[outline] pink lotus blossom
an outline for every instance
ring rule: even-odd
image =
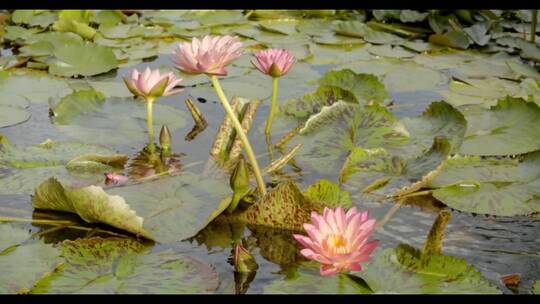
[[[179,43],[178,48],[173,52],[172,60],[178,69],[189,74],[202,74],[224,76],[228,74],[225,67],[242,54],[240,48],[243,46],[238,37],[228,36],[214,36],[208,35],[200,39],[194,37],[191,42],[183,42]]]
[[[115,185],[119,185],[127,183],[128,179],[128,177],[123,175],[111,173],[105,173],[105,184],[107,185],[111,185],[111,184]]]
[[[180,83],[183,79],[177,79],[172,72],[161,75],[159,69],[151,70],[148,66],[142,74],[135,68],[131,73],[131,78],[124,77],[124,81],[129,89],[134,95],[146,98],[150,97],[154,98],[162,96],[168,96],[177,94],[183,91],[183,89],[174,89],[174,87]]]
[[[310,237],[294,234],[293,237],[305,247],[301,252],[302,255],[310,259],[320,262],[320,274],[324,276],[332,275],[345,270],[350,270],[359,271],[362,269],[360,263],[368,261],[371,253],[379,244],[378,240],[367,242],[369,237],[373,232],[376,221],[375,219],[368,219],[368,212],[365,211],[361,213],[357,211],[356,207],[351,208],[345,215],[343,208],[339,207],[334,210],[325,208],[322,216],[313,211],[311,214],[313,224],[305,223],[304,228]]]
[[[289,69],[291,68],[295,61],[295,56],[285,49],[280,49],[273,48],[264,50],[258,52],[255,56],[256,61],[254,60],[251,61],[254,66],[263,73],[269,75],[273,77],[279,77],[288,73]]]

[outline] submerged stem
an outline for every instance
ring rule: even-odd
[[[263,196],[266,194],[266,187],[264,181],[262,177],[261,172],[250,143],[246,135],[243,130],[241,125],[231,107],[222,89],[216,76],[214,75],[209,76],[219,98],[227,114],[230,118],[237,133],[244,146],[247,155],[252,167],[258,186],[260,194]]]
[[[270,109],[266,123],[265,129],[265,133],[268,137],[270,133],[274,115],[277,109],[277,102],[278,82],[278,78],[280,77],[273,77],[272,80],[272,94],[271,105]]]
[[[74,224],[74,222],[67,220],[54,220],[38,219],[22,218],[12,217],[8,217],[0,216],[0,222],[30,222],[33,224],[42,224],[63,225],[69,225]]]

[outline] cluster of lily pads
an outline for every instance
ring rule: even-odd
[[[301,262],[297,273],[264,287],[266,292],[346,292],[425,292],[496,293],[500,291],[463,259],[441,254],[442,235],[451,213],[442,210],[422,250],[406,245],[374,251],[378,243],[367,241],[376,224],[352,205],[351,192],[358,201],[394,200],[398,203],[412,196],[430,195],[456,211],[502,216],[529,215],[540,211],[539,170],[540,133],[535,130],[540,122],[539,75],[534,65],[502,52],[462,54],[416,39],[422,36],[398,35],[404,31],[392,25],[364,22],[360,12],[313,11],[326,18],[310,18],[290,12],[227,11],[142,12],[68,11],[13,11],[1,37],[20,52],[2,58],[0,110],[1,128],[28,120],[28,104],[49,102],[52,122],[62,133],[81,142],[51,140],[25,147],[0,136],[0,195],[31,194],[35,213],[43,209],[76,213],[85,223],[104,224],[119,230],[99,230],[114,237],[94,237],[63,241],[55,245],[29,242],[25,230],[10,224],[1,224],[0,264],[14,268],[16,256],[29,256],[25,277],[0,279],[1,291],[10,293],[101,292],[213,292],[220,283],[211,266],[173,250],[152,252],[140,242],[125,236],[124,231],[162,244],[199,236],[210,223],[246,226],[253,231],[265,228],[288,231],[287,240],[297,239],[305,248],[294,247],[292,260]],[[167,105],[153,104],[156,98],[176,95],[191,84],[191,95],[214,99],[214,89],[227,114],[214,143],[219,152],[217,173],[197,174],[184,169],[171,149],[171,133],[185,125],[185,113]],[[264,132],[271,154],[279,150],[283,155],[261,170],[247,135],[259,102],[267,90],[268,81],[239,57],[240,39],[227,36],[197,36],[230,33],[242,36],[245,48],[256,52],[255,69],[273,77],[271,107]],[[180,72],[163,67],[126,75],[127,88],[97,79],[72,79],[68,82],[42,74],[34,74],[27,69],[42,69],[61,77],[91,76],[136,63],[150,55],[174,52],[173,62]],[[400,118],[391,109],[407,106],[394,101],[392,95],[440,87],[442,101],[432,102],[420,116]],[[239,290],[258,266],[239,233],[232,239],[234,269],[240,277]],[[133,159],[110,148],[142,134],[140,121],[145,121],[150,143]],[[325,176],[302,190],[293,180],[280,177],[286,166],[296,166]],[[51,225],[53,229],[90,229],[74,220],[52,220],[36,216],[35,224]],[[321,77],[308,66],[329,63],[337,65]],[[146,114],[138,103],[127,98],[131,93],[146,99]],[[153,126],[162,126],[159,148],[154,145]],[[267,193],[265,178],[270,176],[279,183]],[[277,92],[277,78],[288,73],[288,79]],[[331,275],[347,269],[354,272],[321,277],[313,270],[320,266],[320,274]],[[238,153],[233,157],[235,146],[245,150],[249,163]],[[536,52],[538,46],[526,44],[521,53]],[[239,94],[245,98],[228,100],[225,94]],[[250,170],[258,184],[256,189],[250,184]],[[190,41],[167,43],[172,36]],[[268,248],[270,261],[276,249]],[[319,263],[299,258],[298,253]],[[2,217],[7,223],[18,218]],[[329,290],[312,290],[316,285]]]

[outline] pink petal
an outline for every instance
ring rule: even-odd
[[[340,272],[340,269],[337,268],[332,265],[326,264],[321,264],[320,267],[320,274],[323,276],[328,276],[336,274]]]
[[[346,214],[346,219],[348,223],[352,217],[357,213],[358,213],[357,209],[358,208],[354,207],[350,209],[349,209]]]
[[[361,271],[362,269],[361,265],[358,263],[352,263],[354,264],[349,264],[345,267],[348,269],[354,271]]]

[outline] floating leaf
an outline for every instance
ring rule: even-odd
[[[411,58],[415,56],[415,53],[410,52],[399,46],[395,46],[393,47],[390,45],[382,45],[378,46],[371,46],[368,50],[371,54],[379,56],[397,58]]]
[[[347,190],[340,189],[339,185],[330,181],[323,179],[309,186],[303,193],[305,197],[312,201],[324,202],[324,205],[330,208],[334,208],[339,206],[346,207],[351,207],[353,203],[352,203],[351,199],[350,194]]]
[[[103,173],[111,171],[118,167],[122,167],[127,157],[126,155],[117,155],[113,150],[100,146],[85,144],[78,142],[63,142],[47,141],[39,145],[20,147],[12,144],[4,140],[0,145],[0,168],[8,169],[8,174],[1,177],[0,194],[31,193],[46,178],[53,176],[71,185],[87,185],[103,181]]]
[[[104,223],[150,239],[153,239],[149,232],[143,229],[143,218],[136,214],[125,201],[121,196],[109,196],[101,187],[93,186],[77,189],[70,189],[64,188],[55,178],[51,178],[44,182],[37,188],[33,197],[32,202],[34,208],[60,211],[74,213],[78,214],[85,221],[91,223]]]
[[[45,243],[41,242],[18,246],[12,250],[5,252],[0,252],[0,266],[4,271],[8,271],[10,275],[6,275],[0,276],[0,294],[6,294],[25,293],[33,286],[34,282],[41,278],[46,273],[52,271],[61,263],[58,250],[52,246]],[[9,231],[13,234],[9,241],[15,242],[10,244],[4,243],[4,239],[1,240],[0,248],[4,248],[10,245],[15,245],[22,240],[23,234],[26,234],[26,238],[30,238],[26,228],[21,228],[7,224],[0,224],[0,230],[4,233]]]
[[[466,49],[469,47],[470,43],[467,36],[464,33],[453,30],[444,34],[434,34],[430,35],[429,40],[430,43],[446,46],[459,49]]]
[[[306,118],[319,112],[323,106],[329,106],[338,101],[341,100],[349,102],[358,103],[356,96],[350,91],[334,86],[322,85],[314,92],[308,93],[298,98],[287,101],[280,106],[281,110],[286,114],[299,118]],[[359,101],[365,102],[363,99]]]
[[[105,191],[100,187],[92,186],[81,188],[69,188],[65,187],[53,179],[46,181],[39,186],[33,199],[34,207],[76,213],[88,222],[103,223],[153,239],[164,241],[182,240],[193,236],[204,227],[214,218],[227,208],[227,204],[220,204],[220,201],[231,192],[224,179],[203,178],[184,171],[181,175],[160,178],[154,181],[138,184],[112,188]]]
[[[460,152],[464,154],[475,155],[503,155],[522,154],[540,149],[540,134],[537,127],[540,122],[540,108],[534,103],[514,98],[509,97],[498,101],[497,105],[488,110],[480,108],[468,108],[464,113],[468,123],[467,131]]]
[[[64,32],[72,32],[77,34],[86,39],[91,39],[96,35],[96,30],[89,26],[90,16],[93,13],[89,10],[63,10],[58,13],[58,21],[55,22],[52,27],[55,31]]]
[[[309,267],[311,268],[303,268],[287,275],[286,277],[275,280],[264,287],[263,293],[266,294],[368,294],[372,292],[370,290],[362,286],[345,274],[341,274],[333,276],[329,276],[325,277],[320,275],[318,269]]]
[[[82,293],[87,294],[92,293],[109,294],[107,293],[138,294],[156,293],[160,294],[189,293],[208,293],[218,288],[218,279],[217,274],[209,265],[184,255],[177,253],[170,249],[164,251],[149,253],[143,245],[131,239],[104,238],[89,238],[72,241],[68,240],[61,243],[61,252],[65,262],[63,266],[51,274],[38,281],[30,293]]]
[[[45,104],[50,98],[56,98],[68,94],[72,92],[67,83],[58,78],[36,73],[20,74],[10,73],[0,74],[0,90],[2,93],[0,97],[0,105],[27,107],[29,102]]]
[[[296,29],[297,22],[293,20],[263,20],[258,23],[259,25],[263,30],[275,33],[286,35],[292,34],[297,32]]]
[[[7,249],[13,246],[17,246],[30,238],[30,236],[27,230],[7,223],[2,223],[4,224],[0,224],[0,253],[3,253]]]
[[[340,182],[344,183],[354,189],[358,189],[365,193],[371,192],[375,190],[381,191],[386,194],[391,194],[395,196],[401,196],[419,190],[425,186],[439,173],[441,165],[449,155],[450,145],[447,139],[443,137],[436,137],[430,150],[424,154],[412,159],[406,159],[399,154],[392,156],[382,148],[365,150],[360,147],[354,148],[348,156],[340,173]]]
[[[491,39],[491,35],[487,34],[489,29],[489,24],[486,22],[480,22],[476,23],[470,27],[466,28],[463,29],[474,42],[479,45],[482,46],[486,45],[490,40]]]
[[[406,142],[409,136],[403,125],[385,108],[379,105],[363,106],[339,101],[330,106],[324,108],[317,114],[310,117],[305,126],[300,132],[304,146],[297,156],[297,161],[308,162],[312,167],[325,172],[330,172],[339,168],[347,155],[354,147],[359,146],[366,148],[372,148],[384,146],[395,146]]]
[[[30,113],[24,108],[0,105],[0,128],[1,128],[18,124],[27,120],[30,118]]]
[[[54,119],[55,125],[61,132],[89,143],[109,144],[116,145],[146,139],[143,135],[146,130],[146,114],[145,104],[137,100],[130,99],[110,98],[102,101],[103,95],[98,92],[85,90],[76,92],[64,97],[52,110],[55,114]],[[154,127],[158,128],[166,124],[171,131],[185,126],[187,121],[186,112],[156,102],[154,106]],[[130,113],[129,117],[122,113]]]
[[[319,85],[334,86],[349,91],[355,95],[358,100],[365,100],[370,102],[381,103],[388,99],[389,95],[385,90],[384,85],[380,82],[376,76],[367,74],[358,74],[349,69],[345,69],[337,71],[328,71],[319,81]]]
[[[373,260],[365,265],[364,269],[359,274],[376,293],[397,293],[412,294],[416,293],[431,294],[498,294],[502,293],[487,280],[472,266],[468,265],[464,259],[441,255],[433,255],[427,265],[421,265],[421,253],[418,249],[403,244],[394,249],[388,249],[376,251]]]
[[[117,59],[111,49],[91,42],[71,42],[73,43],[54,46],[53,54],[56,58],[49,62],[49,72],[54,75],[69,77],[77,75],[90,76],[105,73],[118,67]]]
[[[522,162],[512,159],[483,159],[476,157],[452,158],[445,164],[440,174],[430,183],[430,187],[434,187],[433,196],[448,206],[460,211],[501,216],[527,215],[533,213],[540,212],[539,188],[540,184],[540,177],[538,169],[540,165],[540,153],[536,152],[524,157]]]
[[[266,194],[260,201],[251,206],[243,213],[239,215],[243,221],[253,225],[258,225],[271,227],[279,229],[283,229],[301,231],[304,223],[309,222],[311,211],[320,211],[322,205],[317,204],[310,201],[304,196],[293,182],[286,182],[280,184],[274,189]]]
[[[460,150],[467,126],[467,122],[464,116],[456,109],[444,101],[439,102],[433,102],[420,116],[412,118],[405,118],[400,121],[410,134],[410,139],[406,146],[398,149],[401,156],[415,155],[419,155],[431,146],[435,137],[440,136],[444,137],[449,141],[451,153],[456,153]]]

